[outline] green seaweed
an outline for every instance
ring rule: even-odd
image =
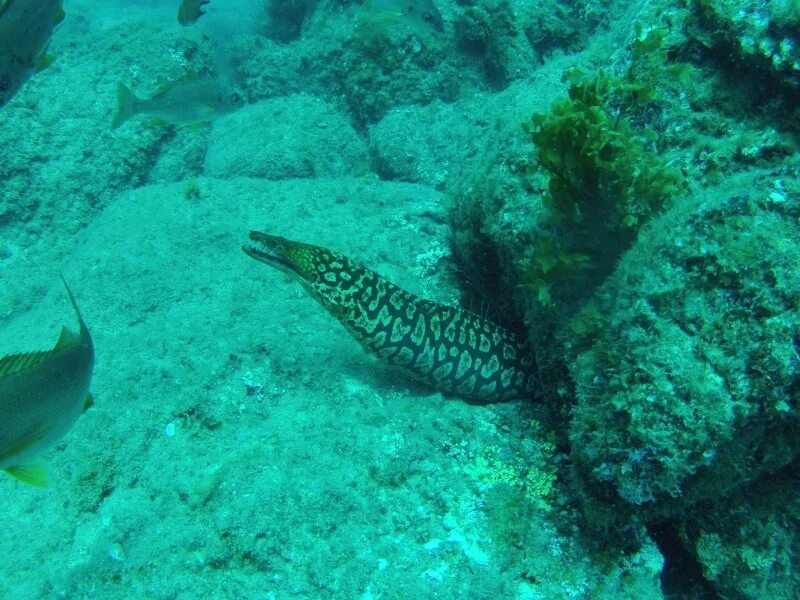
[[[593,217],[614,218],[620,230],[630,234],[679,190],[683,177],[676,171],[663,164],[660,158],[646,146],[655,139],[655,134],[648,129],[634,130],[627,118],[612,115],[602,104],[585,101],[598,90],[610,85],[602,71],[595,80],[586,85],[572,86],[570,99],[557,102],[549,114],[534,115],[529,133],[537,148],[537,160],[550,174],[549,188],[543,200],[551,211],[552,222],[560,226],[582,224]]]
[[[533,292],[538,302],[543,306],[552,304],[551,285],[566,275],[578,269],[590,267],[590,260],[587,255],[576,252],[568,252],[560,249],[552,238],[541,237],[536,242],[535,251],[526,257],[524,266],[526,270],[520,287]]]
[[[631,61],[620,76],[601,69],[591,75],[574,68],[564,74],[569,84],[568,97],[555,102],[549,112],[535,115],[523,126],[536,147],[529,171],[544,170],[549,180],[541,201],[548,210],[545,222],[551,237],[539,242],[528,254],[523,269],[526,278],[520,286],[533,290],[541,304],[550,303],[550,287],[554,281],[582,270],[590,264],[601,271],[610,269],[618,257],[635,239],[640,228],[674,198],[686,192],[685,177],[656,154],[657,133],[648,127],[635,125],[646,108],[692,74],[690,67],[681,63],[667,64],[667,51],[662,43],[668,30],[657,28],[639,35],[630,47]]]
[[[196,179],[188,179],[184,184],[183,193],[185,200],[198,200],[201,196],[201,192],[199,184]]]

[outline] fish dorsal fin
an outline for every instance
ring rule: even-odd
[[[162,96],[178,85],[200,80],[205,76],[200,72],[189,72],[175,80],[161,81],[150,98],[154,98]]]
[[[180,80],[175,81],[161,81],[153,93],[151,98],[156,98],[162,96],[170,91]]]
[[[72,347],[78,345],[80,342],[80,335],[73,332],[63,325],[62,329],[58,340],[53,350],[59,350]]]
[[[40,364],[49,358],[51,354],[57,351],[72,348],[87,340],[91,343],[91,339],[78,309],[77,304],[71,291],[64,280],[70,301],[80,324],[80,331],[76,333],[63,326],[58,340],[52,350],[44,351],[36,351],[24,353],[18,353],[0,357],[0,377],[6,376],[24,371]]]
[[[41,363],[48,357],[49,351],[37,351],[35,352],[15,354],[0,358],[0,377],[2,377],[21,372]]]
[[[73,333],[65,328],[62,328],[62,332],[56,347],[57,348],[61,347],[62,343],[67,343],[66,336],[71,334],[72,338],[71,342],[78,343],[82,342],[91,345],[92,342],[90,334],[81,314],[74,296],[62,273],[61,277],[67,292],[69,299],[79,323],[80,329],[78,334]]]

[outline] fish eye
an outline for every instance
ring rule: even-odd
[[[239,105],[243,103],[243,99],[240,94],[239,94],[235,92],[230,95],[230,100],[233,105]]]

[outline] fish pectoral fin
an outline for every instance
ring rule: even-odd
[[[155,90],[151,95],[150,99],[156,98],[162,96],[171,90],[175,86],[176,82],[174,81],[163,80],[159,81]]]
[[[49,483],[49,477],[46,469],[43,464],[34,463],[32,464],[22,464],[10,466],[3,469],[7,474],[25,483],[38,487],[46,487]],[[41,431],[26,435],[11,445],[4,448],[0,451],[0,458],[6,458],[15,456],[37,444],[45,437],[46,433]]]
[[[157,86],[150,99],[162,96],[177,86],[181,84],[194,81],[198,81],[204,78],[204,75],[198,71],[190,71],[179,78],[174,80],[162,79],[157,82]]]
[[[44,52],[37,56],[34,65],[36,72],[40,72],[50,66],[55,60],[55,55]]]
[[[83,412],[85,412],[94,405],[94,399],[92,394],[88,392],[85,398],[84,397]]]
[[[26,465],[17,465],[5,468],[4,471],[12,477],[26,484],[41,488],[48,487],[50,483],[50,478],[47,468],[42,464],[30,464]]]

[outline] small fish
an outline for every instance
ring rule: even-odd
[[[366,0],[365,6],[368,14],[375,19],[390,22],[405,23],[416,31],[426,27],[432,28],[441,34],[444,30],[444,21],[439,11],[432,0]]]
[[[243,97],[217,79],[207,76],[193,74],[167,84],[158,89],[152,97],[147,99],[140,99],[126,86],[120,82],[117,88],[118,109],[111,123],[111,128],[115,129],[133,116],[141,114],[149,116],[152,121],[176,125],[196,125],[208,122],[243,107]]]
[[[56,27],[65,18],[61,0],[0,0],[0,107],[9,101],[28,79],[32,74],[45,68],[53,61],[53,56],[46,54],[50,37]]]
[[[94,349],[92,339],[69,287],[63,282],[79,323],[79,332],[75,333],[64,327],[56,344],[51,350],[10,355],[0,358],[0,464],[0,470],[28,484],[42,486],[47,485],[47,475],[42,466],[31,461],[34,457],[53,445],[66,434],[78,418],[93,402],[89,390],[94,362]]]
[[[206,14],[206,11],[202,7],[209,4],[210,0],[182,0],[178,13],[178,21],[183,26],[189,26],[196,22],[202,15]]]

